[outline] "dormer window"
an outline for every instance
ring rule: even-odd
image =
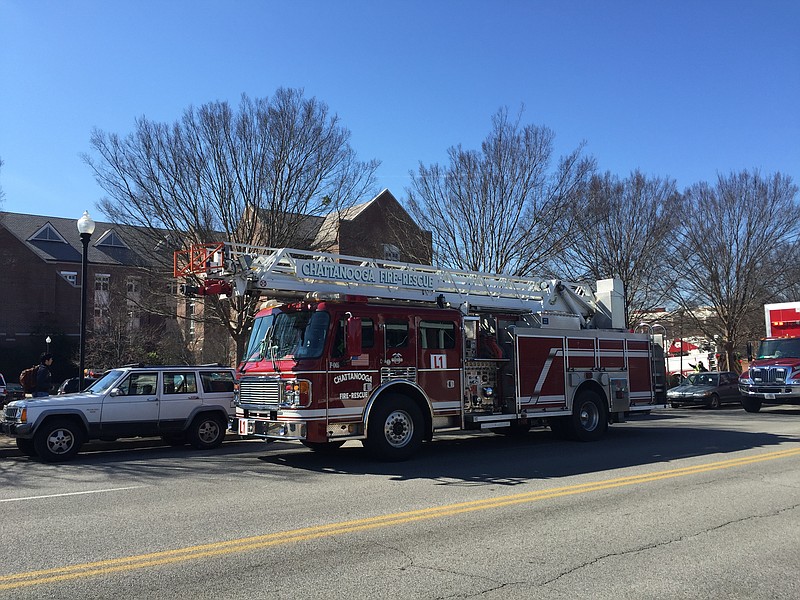
[[[27,241],[52,242],[67,243],[65,239],[58,232],[52,225],[48,222],[33,235]]]
[[[122,240],[119,235],[116,234],[114,230],[108,230],[101,236],[95,244],[96,247],[128,248],[128,247]]]

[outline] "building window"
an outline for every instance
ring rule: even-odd
[[[95,245],[97,247],[122,248],[127,248],[127,246],[117,234],[113,230],[109,230],[99,237]]]
[[[127,293],[133,296],[138,295],[140,291],[140,279],[137,277],[128,277],[127,282]]]
[[[110,274],[95,274],[95,291],[108,292],[109,288],[110,278]]]
[[[400,261],[400,251],[398,247],[394,245],[390,244],[383,244],[383,252],[385,260],[396,261]]]
[[[54,242],[67,243],[65,239],[56,231],[50,223],[47,223],[28,239],[30,241],[49,242]]]
[[[189,337],[194,338],[196,334],[196,323],[193,317],[195,310],[195,302],[189,302],[187,305],[188,329]]]
[[[61,271],[61,276],[73,286],[77,287],[77,272]]]

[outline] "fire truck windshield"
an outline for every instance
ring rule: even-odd
[[[245,355],[247,361],[257,361],[264,357],[265,351],[265,338],[274,320],[274,313],[255,318]]]
[[[330,319],[329,314],[324,311],[299,311],[297,312],[282,312],[275,316],[273,325],[265,344],[267,358],[279,360],[286,358],[302,359],[319,358],[322,354],[328,330]]]
[[[759,359],[781,358],[783,357],[800,358],[800,338],[785,338],[781,339],[774,339],[762,340],[759,346],[758,355]]]

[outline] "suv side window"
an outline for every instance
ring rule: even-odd
[[[156,372],[138,372],[132,374],[128,377],[118,386],[121,395],[134,396],[153,394],[156,390],[158,375]]]
[[[233,374],[229,371],[209,371],[207,372],[201,372],[200,375],[203,391],[207,393],[224,392],[233,392],[234,388],[234,379]]]
[[[163,393],[167,395],[172,394],[178,394],[197,393],[197,384],[195,374],[192,370],[187,372],[167,372],[163,373]]]

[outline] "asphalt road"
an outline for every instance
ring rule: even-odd
[[[231,440],[218,450],[202,452],[165,447],[147,440],[89,447],[70,464],[50,465],[30,460],[2,445],[0,452],[3,557],[0,563],[0,598],[464,598],[799,598],[800,584],[800,407],[775,407],[750,415],[739,409],[669,409],[611,427],[605,439],[592,445],[559,441],[543,430],[518,439],[492,434],[443,436],[431,443],[412,461],[390,464],[373,462],[357,443],[349,443],[335,456],[321,456],[295,444]]]

